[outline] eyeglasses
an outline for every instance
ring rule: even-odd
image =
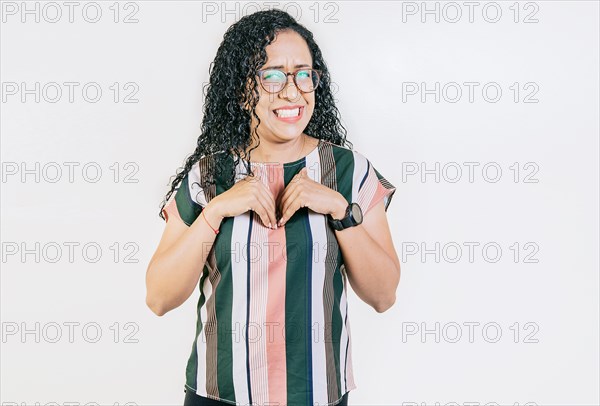
[[[319,86],[321,70],[302,68],[291,73],[287,73],[277,69],[266,69],[257,71],[262,88],[269,93],[278,93],[286,87],[288,81],[287,76],[292,75],[294,83],[299,90],[304,93],[309,93],[315,90]]]

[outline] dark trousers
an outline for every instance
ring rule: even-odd
[[[190,390],[186,390],[184,406],[232,406],[232,404],[215,400],[198,395],[194,393]],[[342,399],[336,406],[348,406],[348,392],[342,398]],[[306,406],[304,405],[288,405],[291,406]]]

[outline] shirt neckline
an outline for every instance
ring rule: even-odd
[[[322,139],[319,139],[317,146],[310,151],[307,155],[296,160],[284,163],[270,162],[255,162],[253,161],[249,163],[254,166],[278,166],[289,167],[301,164],[308,158],[314,156],[312,155],[317,154],[322,144]],[[243,162],[248,162],[245,158],[240,158]]]

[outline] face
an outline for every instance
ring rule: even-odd
[[[257,131],[261,139],[273,142],[285,142],[300,136],[308,124],[313,114],[315,102],[315,92],[303,93],[297,88],[293,81],[292,75],[288,75],[286,86],[278,93],[271,94],[264,90],[258,82],[259,100],[255,110],[261,121]],[[281,70],[285,72],[293,72],[299,68],[312,68],[312,58],[307,43],[299,34],[291,30],[278,33],[274,41],[266,47],[267,61],[260,69],[272,68]],[[278,115],[279,108],[299,106],[299,118],[291,117],[281,117],[284,113]],[[251,129],[255,128],[257,121],[252,115],[251,122]],[[287,110],[288,114],[294,110]]]

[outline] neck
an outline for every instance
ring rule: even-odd
[[[252,149],[251,156],[252,162],[289,162],[299,159],[303,156],[303,152],[307,143],[306,137],[303,132],[299,137],[288,141],[279,143],[267,141],[261,138],[260,144],[257,148],[253,149],[257,144],[253,139],[253,142],[247,150]]]

